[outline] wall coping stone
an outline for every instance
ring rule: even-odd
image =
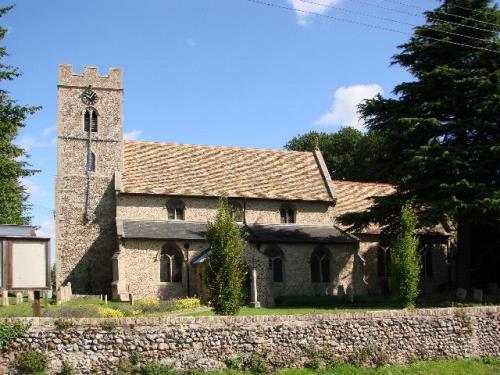
[[[468,315],[481,315],[500,314],[500,306],[483,306],[479,307],[462,307],[440,308],[385,310],[358,312],[311,314],[269,315],[241,316],[216,316],[194,317],[169,316],[155,317],[96,318],[48,318],[22,317],[0,318],[0,323],[13,322],[30,323],[32,330],[53,328],[56,320],[61,319],[73,322],[72,330],[81,327],[92,327],[99,328],[103,322],[112,321],[116,323],[117,328],[144,327],[177,325],[202,326],[206,324],[211,327],[218,325],[224,326],[234,324],[242,325],[260,323],[276,323],[347,320],[358,319],[380,319],[398,317],[416,318],[441,316]]]

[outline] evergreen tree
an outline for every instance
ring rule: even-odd
[[[243,231],[234,220],[231,209],[226,198],[220,199],[215,221],[209,223],[206,237],[210,251],[206,265],[206,280],[211,302],[215,313],[219,315],[234,315],[239,311],[241,302],[243,297],[243,285],[245,274],[245,266],[242,258],[243,252],[247,245],[245,233]]]
[[[374,207],[366,213],[348,214],[340,219],[358,230],[372,221],[387,226],[387,231],[397,230],[400,209],[406,201],[414,201],[420,225],[432,225],[442,222],[450,222],[456,226],[458,239],[458,252],[459,284],[469,286],[472,234],[475,227],[490,225],[498,228],[500,209],[499,169],[500,161],[500,132],[498,126],[498,116],[500,112],[500,44],[497,31],[500,19],[500,13],[492,0],[446,0],[433,11],[426,12],[426,23],[415,29],[414,34],[408,42],[400,46],[400,52],[393,57],[392,63],[400,65],[413,75],[414,81],[398,84],[394,90],[395,98],[376,97],[363,103],[359,108],[371,134],[379,134],[386,139],[385,164],[392,172],[389,180],[398,186],[395,195],[376,198]]]
[[[410,308],[415,306],[415,301],[419,293],[418,288],[420,277],[420,269],[421,265],[418,253],[418,241],[416,231],[417,218],[414,210],[408,202],[401,208],[400,229],[395,246],[391,250],[391,259],[389,265],[389,287],[396,297],[405,307]]]
[[[317,146],[321,151],[328,169],[334,179],[341,180],[385,182],[389,176],[389,172],[381,161],[384,155],[384,140],[376,134],[365,134],[358,130],[351,127],[345,127],[336,132],[329,133],[312,131],[292,138],[284,147],[289,150],[302,151],[313,151]]]
[[[30,222],[30,217],[26,216],[26,212],[29,207],[26,201],[28,196],[26,191],[21,181],[22,178],[33,174],[37,171],[29,168],[31,166],[26,162],[20,159],[27,156],[24,150],[12,143],[18,133],[20,128],[25,126],[25,121],[27,116],[36,112],[40,107],[26,106],[18,105],[16,101],[9,97],[9,93],[6,90],[0,89],[0,224],[26,224]],[[20,76],[21,73],[15,67],[1,63],[8,56],[7,49],[0,45],[0,81],[10,81]],[[0,8],[0,18],[13,8],[13,6]],[[4,39],[8,30],[0,26],[0,41]]]

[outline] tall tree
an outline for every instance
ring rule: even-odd
[[[384,182],[386,182],[391,172],[384,167],[384,163],[380,162],[384,157],[384,141],[378,134],[365,134],[358,130],[351,127],[343,127],[339,131],[330,133],[312,131],[292,138],[285,146],[285,149],[299,151],[311,151],[318,147],[321,151],[328,169],[334,179],[342,180]]]
[[[25,214],[29,207],[27,200],[28,195],[22,183],[21,179],[35,173],[28,163],[21,159],[27,156],[23,149],[13,144],[13,141],[18,134],[20,128],[24,127],[27,116],[36,112],[40,107],[18,105],[15,100],[11,98],[6,90],[0,88],[0,224],[28,224],[31,218]],[[22,75],[17,68],[3,63],[8,54],[5,46],[0,46],[0,81],[10,81]],[[13,6],[0,8],[0,18],[13,8]],[[0,41],[4,39],[7,33],[7,29],[0,26]]]
[[[215,221],[209,223],[206,236],[210,251],[206,265],[206,278],[210,299],[215,313],[219,315],[234,315],[239,311],[243,296],[243,284],[245,275],[243,257],[243,252],[247,245],[245,233],[234,220],[232,211],[229,205],[227,198],[222,197],[219,201],[219,206],[216,215]]]
[[[370,133],[381,134],[387,141],[386,167],[393,171],[391,179],[398,184],[397,192],[391,196],[376,198],[374,207],[369,212],[345,215],[341,220],[357,229],[371,222],[377,222],[394,229],[402,205],[409,200],[415,201],[420,225],[430,225],[446,221],[456,224],[458,240],[458,283],[467,287],[470,283],[472,234],[477,226],[491,226],[499,228],[500,208],[500,135],[498,120],[500,109],[500,45],[498,35],[500,13],[492,0],[446,0],[434,10],[425,13],[426,23],[416,28],[410,40],[399,47],[400,52],[393,57],[392,64],[397,64],[408,70],[415,80],[397,85],[394,90],[395,99],[378,96],[359,107]]]

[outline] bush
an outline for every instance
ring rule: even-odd
[[[167,375],[176,374],[177,372],[171,368],[172,367],[166,365],[162,365],[156,362],[149,362],[140,367],[138,374],[143,375]]]
[[[306,352],[308,359],[307,367],[314,370],[318,370],[336,366],[345,362],[342,357],[334,353],[331,349],[327,348],[320,348],[312,347],[314,348],[307,349]]]
[[[65,362],[63,362],[62,368],[60,372],[59,371],[59,375],[73,375],[75,374],[75,370],[74,369],[69,363]]]
[[[63,318],[59,318],[54,321],[54,326],[55,324],[56,329],[61,330],[69,329],[73,327],[74,326],[74,322],[68,319]]]
[[[232,358],[228,358],[225,360],[225,364],[228,370],[240,371],[243,370],[244,366],[244,362],[243,358],[239,357],[230,357]]]
[[[125,315],[122,311],[115,309],[107,307],[99,307],[98,310],[101,317],[108,318],[117,318],[124,317]]]
[[[243,284],[245,276],[245,266],[242,258],[243,252],[247,245],[246,236],[242,229],[234,220],[227,198],[223,197],[219,201],[219,206],[216,215],[215,221],[208,224],[206,237],[210,251],[205,269],[207,286],[214,312],[219,315],[234,315],[240,310],[240,302],[243,296]]]
[[[410,308],[415,306],[415,301],[419,293],[418,288],[420,277],[420,261],[418,253],[418,239],[415,232],[416,228],[417,220],[415,212],[410,203],[406,203],[401,210],[401,224],[396,244],[391,253],[391,260],[389,266],[389,285],[391,290],[399,301],[406,307]]]
[[[17,338],[22,336],[25,332],[26,333],[30,326],[29,324],[20,323],[16,322],[2,322],[0,325],[0,350],[6,346],[11,342]]]
[[[136,308],[140,309],[143,313],[147,313],[156,312],[160,311],[160,302],[158,299],[154,299],[150,298],[152,299],[148,299],[138,300],[135,304]]]
[[[252,373],[257,374],[268,374],[272,371],[266,359],[261,356],[254,353],[252,353],[244,362],[244,369]]]
[[[108,320],[100,323],[100,326],[102,330],[106,331],[110,331],[114,330],[117,326],[117,325],[116,321]]]
[[[63,318],[75,318],[100,317],[97,306],[87,305],[85,306],[62,306],[57,309],[45,309],[43,313],[44,317]]]
[[[44,373],[47,367],[47,359],[40,353],[33,350],[26,350],[28,351],[21,352],[16,358],[14,362],[14,367],[18,374],[39,374]]]
[[[176,300],[175,303],[175,309],[178,310],[194,308],[200,307],[201,305],[200,299],[195,297],[187,297],[185,298],[181,298]]]
[[[359,367],[363,366],[374,367],[380,367],[386,365],[388,362],[388,356],[385,350],[382,349],[373,345],[368,345],[362,349],[357,353],[351,357],[351,363],[355,366]]]

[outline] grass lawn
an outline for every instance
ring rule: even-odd
[[[296,370],[282,370],[276,373],[278,375],[314,375],[318,374],[323,375],[496,375],[500,374],[500,360],[497,358],[487,358],[483,359],[444,360],[434,361],[421,361],[406,365],[393,365],[385,366],[375,369],[359,367],[355,367],[348,365],[340,365],[329,369],[321,370],[300,369]],[[240,375],[244,373],[233,371],[225,371],[216,373],[212,372],[211,374],[226,375]]]

